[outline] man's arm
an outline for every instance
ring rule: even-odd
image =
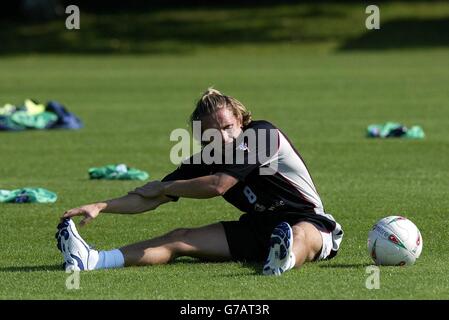
[[[206,198],[210,198],[223,195],[233,186],[239,181],[237,179],[227,174],[217,173],[217,174],[205,176],[188,180],[179,180],[164,182],[163,190],[163,194],[179,197],[194,198],[201,199]]]
[[[136,188],[133,192],[149,199],[161,196],[168,196],[192,198],[201,199],[214,197],[223,195],[228,190],[236,184],[239,180],[232,176],[222,173],[216,173],[218,174],[204,176],[186,180],[177,180],[161,182],[159,181],[153,181],[139,188]]]
[[[70,218],[74,216],[85,216],[80,223],[82,226],[89,222],[100,214],[100,212],[111,213],[121,213],[128,214],[141,213],[147,211],[153,210],[162,204],[170,201],[170,198],[163,195],[152,198],[146,198],[134,193],[130,193],[123,197],[86,205],[68,210],[63,214],[62,219],[66,218]]]
[[[171,199],[163,195],[153,198],[146,198],[134,193],[130,193],[122,197],[101,202],[97,203],[100,208],[100,212],[107,213],[132,214],[140,213],[156,209],[160,205],[165,203],[171,201]]]

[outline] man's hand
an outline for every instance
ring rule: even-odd
[[[96,204],[92,204],[86,205],[76,208],[71,209],[65,212],[62,217],[61,220],[66,218],[70,218],[76,216],[83,216],[85,217],[81,220],[80,225],[83,226],[90,222],[90,221],[98,216],[101,211],[106,205],[107,204],[101,203],[94,203]]]
[[[141,187],[136,188],[134,191],[129,192],[129,194],[137,194],[143,197],[148,198],[155,198],[164,195],[164,189],[165,183],[157,180],[148,183]]]

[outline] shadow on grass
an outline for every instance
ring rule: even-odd
[[[346,264],[341,263],[339,264],[327,264],[329,263],[323,264],[321,264],[326,262],[317,262],[319,267],[321,268],[328,269],[354,269],[365,268],[374,264],[370,263],[366,263]],[[221,275],[221,277],[234,277],[237,275],[246,276],[251,275],[256,275],[265,276],[262,274],[263,264],[261,263],[242,263],[242,267],[245,268],[253,270],[250,274],[246,273],[235,274],[235,273],[231,274]]]
[[[253,271],[249,274],[246,272],[239,274],[234,274],[236,273],[230,274],[220,275],[220,276],[228,277],[226,276],[232,277],[238,275],[260,275],[262,271],[263,264],[254,262],[246,262],[224,261],[209,261],[202,259],[198,259],[186,257],[182,257],[177,259],[170,263],[170,265],[183,264],[187,265],[192,264],[192,265],[201,264],[218,264],[235,263],[240,263],[243,269],[249,269]]]
[[[333,269],[333,268],[338,269],[348,269],[361,268],[365,268],[374,264],[370,263],[364,263],[346,264],[342,263],[336,264],[332,264],[328,263],[330,264],[323,264],[318,267],[322,268],[326,268]]]
[[[58,265],[48,265],[28,266],[23,266],[5,267],[1,267],[0,269],[0,273],[5,272],[13,272],[11,273],[20,272],[32,272],[53,271],[63,271],[61,264],[56,264]]]
[[[416,18],[410,19],[403,18],[390,21],[380,25],[380,29],[376,30],[371,30],[354,39],[351,39],[342,44],[339,50],[343,51],[350,50],[374,50],[416,48],[445,47],[449,47],[449,17],[434,19],[420,19]]]
[[[59,264],[54,265],[23,266],[5,267],[0,267],[0,273],[5,272],[13,273],[34,272],[46,272],[59,271],[63,272],[62,266]],[[230,274],[220,274],[219,277],[251,276],[258,275],[262,276],[262,263],[249,263],[245,262],[240,264],[242,264],[242,268],[251,270],[251,273],[243,272],[238,274],[234,273]],[[369,263],[360,263],[358,264],[328,264],[320,265],[319,268],[340,269],[352,269],[363,268],[373,265]],[[181,259],[173,261],[170,265],[184,264],[188,265],[192,265],[212,263],[220,264],[221,263],[228,263],[226,262],[217,262],[207,261],[196,259]]]
[[[253,272],[249,275],[262,275],[263,265],[263,263],[249,262],[243,262],[242,265],[243,268],[249,269]],[[244,274],[247,275],[249,274]]]
[[[325,261],[321,261],[317,262],[313,264],[317,264],[319,268],[330,269],[354,269],[365,268],[374,264],[370,263],[333,263]],[[252,272],[243,272],[239,274],[231,273],[233,274],[228,274],[220,275],[220,277],[233,277],[237,275],[247,276],[258,275],[262,275],[263,263],[251,262],[237,262],[240,263],[243,269],[248,269]],[[209,261],[198,259],[191,258],[187,257],[182,257],[170,263],[175,265],[178,264],[203,264],[212,263],[216,264],[229,263],[230,261],[219,262],[215,261]]]
[[[218,275],[216,275],[216,277],[221,278],[233,278],[237,276],[264,276],[262,272],[263,264],[259,263],[241,263],[242,265],[242,269],[250,269],[250,272],[244,271],[236,273],[237,272],[229,273],[221,273]]]
[[[262,272],[263,264],[259,263],[242,263],[242,268],[250,269],[252,272],[248,273],[248,272],[235,273],[229,274],[220,274],[219,277],[224,277],[247,276],[261,276],[265,277]],[[320,264],[326,262],[318,262],[318,267],[325,269],[356,269],[365,268],[374,265],[369,263],[349,264]]]
[[[52,265],[45,265],[23,266],[0,267],[0,273],[5,272],[17,273],[21,272],[25,272],[60,271],[64,271],[61,264],[56,264]],[[211,264],[220,264],[229,263],[229,261],[222,261],[224,262],[216,261],[209,261],[187,257],[183,257],[170,263],[169,265],[182,265],[180,264],[188,265]],[[243,268],[250,268],[254,270],[254,274],[260,274],[261,270],[261,264],[251,263],[243,263]],[[244,274],[247,275],[247,273]]]

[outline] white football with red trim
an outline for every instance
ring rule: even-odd
[[[368,252],[376,265],[401,266],[414,264],[421,254],[423,246],[423,240],[420,231],[412,221],[402,216],[389,216],[378,221],[373,227],[368,236]]]

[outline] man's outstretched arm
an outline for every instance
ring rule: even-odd
[[[171,199],[167,197],[162,195],[154,198],[145,198],[137,194],[133,193],[128,194],[119,198],[104,201],[97,204],[101,207],[101,212],[106,213],[131,214],[143,213],[144,212],[156,209],[160,205],[165,203],[171,201]]]
[[[84,216],[83,220],[79,223],[83,226],[98,216],[101,212],[106,213],[136,214],[156,209],[160,205],[170,201],[171,199],[163,195],[152,198],[146,198],[134,193],[130,193],[122,197],[86,205],[68,210],[63,214],[62,218],[70,218],[74,216]]]

